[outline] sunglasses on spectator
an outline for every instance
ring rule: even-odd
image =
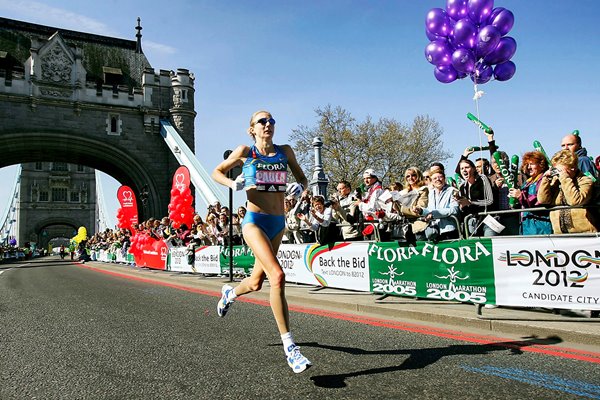
[[[272,125],[273,125],[277,122],[271,117],[272,118],[267,118],[266,117],[258,119],[255,123],[261,124],[266,126],[267,122],[271,124]]]
[[[407,174],[405,177],[405,178],[416,177],[417,177],[417,174],[413,174],[415,173],[411,174]]]

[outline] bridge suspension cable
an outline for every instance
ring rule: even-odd
[[[224,194],[212,179],[208,173],[200,163],[192,151],[168,120],[160,120],[161,128],[161,133],[167,145],[179,163],[187,167],[190,172],[190,178],[197,190],[196,192],[201,198],[204,203],[208,206],[218,200],[222,204],[227,204],[227,200]]]
[[[21,172],[21,167],[20,163],[17,167],[12,191],[1,219],[2,223],[0,230],[0,241],[4,243],[9,241],[8,240],[12,237],[16,238],[17,228],[17,217],[19,196]]]
[[[102,232],[109,227],[108,222],[108,214],[106,208],[106,201],[104,197],[104,193],[102,183],[100,177],[99,171],[95,169],[96,193],[98,208],[98,232]]]

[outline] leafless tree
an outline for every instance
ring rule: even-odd
[[[437,121],[427,115],[416,116],[410,125],[402,123],[390,118],[382,118],[377,121],[368,116],[362,121],[356,121],[348,111],[338,106],[327,106],[315,110],[318,119],[316,125],[311,127],[303,126],[294,129],[290,137],[300,163],[306,171],[311,171],[314,163],[312,141],[314,137],[320,137],[323,142],[322,156],[324,170],[330,181],[348,180],[354,187],[362,183],[361,174],[367,168],[374,168],[384,184],[401,179],[406,168],[414,166],[424,170],[433,162],[444,162],[452,155],[445,151],[441,137],[443,130]]]

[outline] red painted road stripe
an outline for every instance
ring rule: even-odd
[[[289,305],[290,311],[298,312],[357,323],[422,334],[487,345],[518,349],[522,351],[548,355],[600,364],[600,353],[582,351],[577,349],[552,347],[547,345],[534,344],[524,341],[515,341],[510,339],[492,336],[461,332],[448,329],[438,328],[415,324],[368,317],[298,306]],[[74,265],[101,273],[126,279],[163,286],[194,293],[216,297],[221,297],[221,292],[193,288],[182,285],[167,283],[159,280],[134,276],[93,267],[88,265],[78,263]],[[246,298],[236,299],[239,301],[269,307],[269,302],[264,300]]]

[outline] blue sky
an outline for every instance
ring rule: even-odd
[[[46,1],[0,0],[0,16],[41,24],[135,40],[136,17],[142,18],[143,49],[154,69],[187,68],[196,75],[196,154],[208,171],[220,162],[223,151],[250,141],[245,132],[250,115],[258,109],[270,109],[277,120],[276,141],[287,142],[287,134],[299,125],[312,126],[316,122],[314,109],[328,104],[345,108],[358,119],[388,117],[409,123],[416,115],[427,114],[439,121],[444,130],[440,143],[454,155],[446,164],[454,165],[465,147],[485,140],[465,117],[467,112],[475,112],[472,83],[468,78],[448,84],[439,83],[433,76],[433,67],[424,58],[424,48],[429,42],[425,35],[425,15],[433,7],[445,8],[444,0],[348,1],[230,1],[172,0],[167,4],[153,0],[137,1]],[[600,3],[595,0],[562,1],[558,0],[496,0],[494,6],[507,8],[515,14],[515,24],[509,35],[516,39],[518,48],[513,60],[518,68],[515,76],[507,82],[491,82],[478,87],[486,93],[479,103],[481,119],[495,128],[497,144],[511,155],[531,150],[533,140],[540,140],[549,154],[558,150],[561,137],[575,129],[580,130],[584,145],[594,157],[600,154],[600,80],[598,76],[600,34],[596,26]],[[112,223],[116,220],[116,181],[105,178],[103,182]],[[14,168],[3,168],[0,173],[3,182],[13,182]],[[9,188],[0,190],[0,207],[6,204]]]

